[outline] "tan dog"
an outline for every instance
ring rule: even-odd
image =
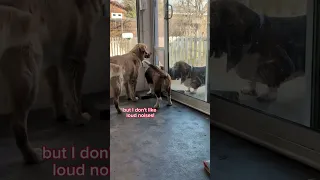
[[[116,64],[110,63],[110,86],[113,90],[113,100],[115,107],[117,110],[118,114],[122,113],[121,109],[119,107],[119,98],[121,94],[122,90],[123,80],[123,75],[125,72],[125,71],[124,67]]]
[[[170,106],[172,105],[171,96],[171,76],[167,73],[165,72],[163,67],[160,67],[160,68],[152,64],[146,60],[145,60],[143,61],[142,62],[143,66],[146,70],[145,73],[145,77],[149,86],[150,90],[148,93],[154,93],[157,99],[156,103],[154,106],[154,108],[158,109],[160,107],[160,103],[161,97],[162,92],[166,92],[167,94],[168,105]]]
[[[116,64],[122,66],[123,66],[124,70],[125,71],[123,75],[125,88],[128,99],[130,99],[133,101],[137,101],[138,99],[136,96],[136,88],[139,69],[141,66],[141,62],[146,58],[150,58],[151,53],[147,51],[147,47],[146,45],[142,43],[137,43],[131,51],[123,55],[121,55],[110,57],[110,63]],[[113,98],[117,98],[119,97],[115,97]]]
[[[39,84],[40,68],[47,68],[46,74],[53,93],[52,98],[55,108],[57,119],[67,119],[67,116],[79,124],[82,124],[89,120],[81,114],[81,87],[86,65],[85,60],[92,37],[95,24],[99,19],[102,14],[101,8],[103,4],[102,0],[89,0],[73,1],[57,0],[53,1],[33,0],[0,0],[0,67],[6,81],[10,89],[10,96],[13,103],[12,121],[13,129],[17,145],[22,153],[24,160],[28,163],[39,163],[42,159],[42,154],[40,149],[33,149],[29,143],[27,131],[27,120],[29,112],[35,100]]]

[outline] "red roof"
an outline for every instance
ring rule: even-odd
[[[125,10],[125,6],[118,2],[114,0],[111,0],[110,3],[111,4],[120,8],[124,10]]]

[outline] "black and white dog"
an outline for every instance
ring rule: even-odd
[[[158,67],[145,60],[142,61],[142,66],[145,70],[145,77],[150,89],[148,93],[147,94],[149,95],[154,93],[157,99],[156,103],[153,108],[159,108],[162,94],[164,92],[166,93],[168,104],[166,105],[170,106],[172,105],[171,96],[171,79],[170,75],[166,72],[164,71],[164,67],[162,66]]]
[[[288,17],[270,17],[258,14],[246,6],[234,0],[216,0],[210,2],[210,52],[209,57],[213,56],[219,59],[225,52],[227,55],[227,71],[234,68],[238,76],[243,79],[249,80],[249,86],[240,91],[244,94],[257,96],[256,87],[256,83],[261,83],[268,86],[268,92],[258,96],[257,100],[262,101],[274,101],[277,97],[277,91],[281,84],[300,76],[304,75],[305,69],[305,52],[306,30],[306,16]]]
[[[196,93],[198,88],[205,85],[206,77],[206,67],[194,67],[190,65],[183,61],[177,61],[171,69],[170,67],[169,73],[171,76],[172,80],[177,80],[181,79],[181,84],[185,84],[183,85],[187,87],[187,92],[194,93],[192,94]],[[191,91],[190,92],[190,88],[192,88],[195,90]]]

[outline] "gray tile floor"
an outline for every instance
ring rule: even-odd
[[[209,158],[210,154],[210,127],[208,117],[203,115],[177,103],[170,107],[166,106],[165,99],[160,110],[155,114],[155,118],[125,118],[125,114],[118,115],[112,104],[110,111],[111,115],[111,123],[110,127],[111,135],[111,168],[112,172],[111,177],[112,180],[165,180],[169,179],[198,180],[205,180],[210,179],[203,169],[202,161]],[[136,103],[127,102],[126,100],[121,101],[121,108],[151,107],[155,104],[155,99],[141,100]]]

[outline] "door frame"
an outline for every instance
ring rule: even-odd
[[[209,93],[209,83],[208,79],[209,75],[208,68],[206,70],[206,94],[207,96],[206,101],[201,100],[172,90],[172,99],[180,103],[188,106],[192,108],[208,115],[210,115]],[[164,6],[165,21],[164,26],[165,30],[164,31],[165,43],[165,47],[164,52],[165,50],[165,55],[164,66],[166,71],[168,72],[169,68],[169,27],[169,18],[165,18],[169,16],[170,9],[169,11],[169,0],[164,0]],[[209,49],[207,49],[208,51],[206,59],[207,68],[208,66],[208,57]],[[207,28],[207,32],[210,32],[209,31],[209,24],[208,22]],[[208,38],[210,37],[208,33]],[[209,11],[209,7],[208,5],[208,9]],[[208,45],[209,47],[209,43],[207,43]]]

